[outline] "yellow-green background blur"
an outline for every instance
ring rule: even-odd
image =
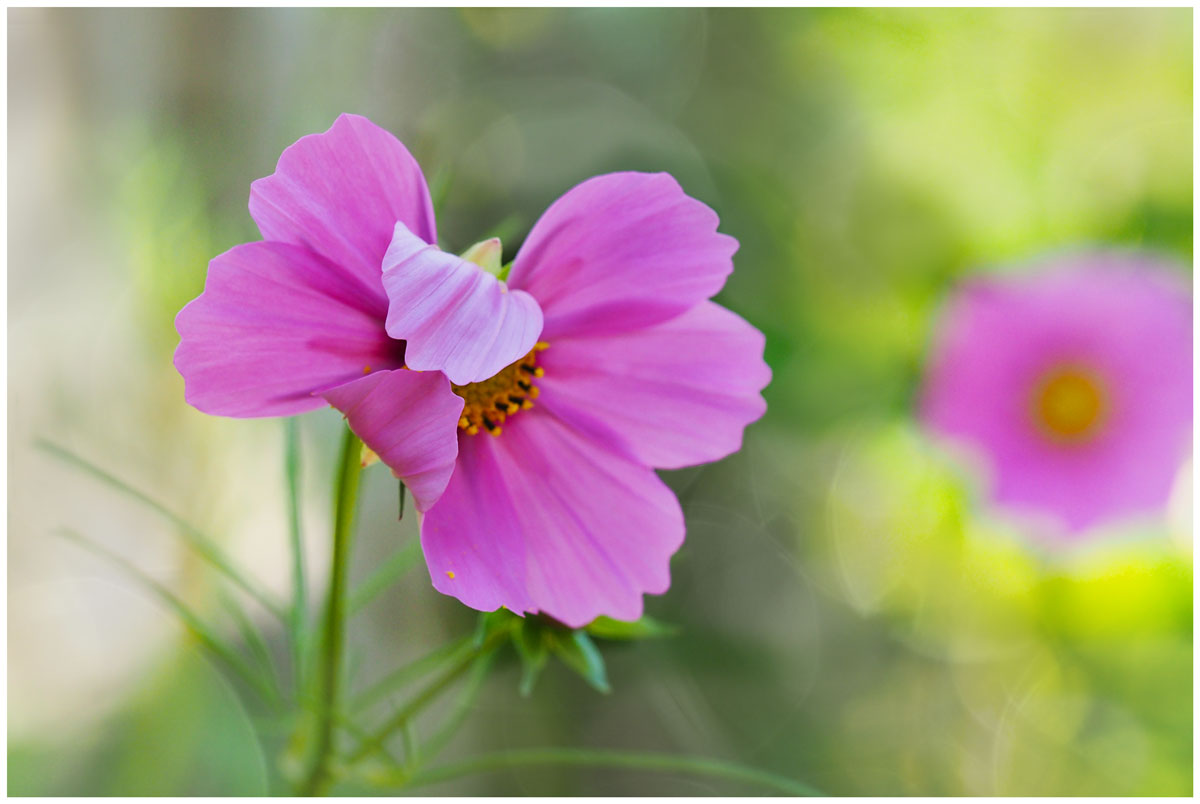
[[[927,438],[910,417],[934,314],[957,277],[1082,244],[1139,245],[1192,261],[1192,12],[1188,10],[228,10],[9,10],[8,791],[32,794],[252,794],[279,790],[276,734],[256,740],[253,719],[172,616],[125,575],[53,534],[67,526],[122,553],[236,635],[214,576],[153,513],[33,447],[35,437],[52,438],[101,465],[203,528],[280,596],[288,592],[282,422],[209,418],[187,407],[172,363],[175,312],[202,289],[208,259],[257,233],[246,209],[250,181],[270,173],[282,148],[352,110],[397,133],[439,189],[442,246],[454,252],[498,232],[510,257],[538,214],[568,187],[597,172],[664,169],[721,214],[721,229],[741,241],[734,274],[719,299],[767,333],[768,411],[738,454],[718,464],[666,474],[685,505],[689,540],[674,560],[671,592],[646,604],[650,614],[683,627],[672,640],[604,647],[614,693],[599,695],[560,667],[551,667],[530,699],[519,698],[511,653],[502,660],[449,756],[517,746],[598,746],[719,757],[793,776],[834,794],[1190,794],[1192,789],[1192,632],[1191,479],[1186,466],[1163,514],[1064,551],[1035,541],[987,501],[979,482]],[[354,619],[348,637],[355,686],[472,628],[473,613],[433,591],[420,567]],[[729,783],[639,772],[525,768],[460,779],[430,793],[691,794],[755,792]],[[317,599],[328,548],[329,493],[341,417],[329,410],[302,416],[306,529]],[[377,466],[366,472],[352,577],[360,578],[415,532],[414,516],[396,524],[395,482]],[[279,650],[278,626],[256,609]]]

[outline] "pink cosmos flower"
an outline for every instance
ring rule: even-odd
[[[1188,452],[1192,405],[1191,295],[1178,274],[1149,258],[1096,252],[1058,260],[1042,272],[1016,277],[975,278],[959,290],[948,307],[937,339],[924,390],[923,416],[932,428],[977,448],[991,469],[994,499],[1011,507],[1052,514],[1073,533],[1100,522],[1153,510],[1166,502],[1177,470]]]
[[[535,224],[504,280],[499,241],[484,241],[459,257],[438,250],[430,196],[417,163],[398,140],[363,117],[342,115],[327,132],[304,137],[283,152],[274,175],[252,183],[250,211],[265,240],[237,246],[211,261],[204,293],[180,311],[175,364],[185,380],[187,402],[207,413],[245,417],[290,415],[332,404],[344,413],[351,428],[409,487],[421,516],[421,541],[435,588],[479,609],[545,613],[575,627],[603,614],[627,621],[641,616],[643,593],[662,593],[669,586],[669,559],[685,537],[679,502],[653,471],[713,461],[740,449],[743,428],[766,412],[760,392],[770,380],[761,332],[710,300],[730,274],[737,241],[718,233],[716,213],[687,195],[668,174],[617,173],[590,178],[557,200]]]

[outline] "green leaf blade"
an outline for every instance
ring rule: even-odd
[[[202,558],[283,622],[288,622],[288,614],[281,605],[249,579],[237,568],[212,539],[161,503],[95,464],[67,449],[46,439],[39,438],[35,442],[36,446],[51,455],[87,473],[153,510],[178,528],[180,537]]]

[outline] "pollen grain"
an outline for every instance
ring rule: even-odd
[[[466,401],[457,427],[472,436],[484,430],[494,436],[500,436],[505,420],[521,410],[531,409],[540,392],[534,381],[544,376],[544,369],[537,365],[537,354],[547,348],[547,343],[538,342],[526,356],[503,369],[492,377],[484,381],[461,386],[453,385],[452,390]]]

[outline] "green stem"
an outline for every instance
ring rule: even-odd
[[[823,796],[821,792],[799,781],[764,771],[718,760],[675,755],[588,749],[546,748],[505,751],[482,755],[419,772],[409,779],[405,787],[410,788],[428,785],[475,773],[502,770],[513,767],[535,765],[564,765],[684,773],[752,784],[784,794],[795,796]]]
[[[446,661],[474,652],[473,635],[468,635],[460,639],[442,646],[427,654],[393,671],[354,698],[350,704],[350,711],[357,712],[375,703],[392,692],[398,687],[408,683],[435,669]]]
[[[459,700],[455,703],[454,708],[440,728],[429,740],[424,747],[418,760],[408,762],[410,768],[430,762],[449,744],[472,710],[489,672],[497,652],[492,651],[479,656],[476,660]]]
[[[289,417],[285,424],[285,459],[288,500],[289,542],[292,555],[292,577],[293,597],[290,615],[294,690],[297,697],[302,693],[303,683],[304,658],[307,652],[307,596],[302,527],[299,502],[300,492],[300,464],[298,424],[295,417]]]
[[[435,700],[461,676],[471,669],[477,658],[494,650],[508,635],[506,631],[500,631],[491,635],[477,651],[473,651],[461,657],[423,690],[398,710],[373,736],[362,742],[356,750],[349,757],[349,763],[356,763],[376,752],[382,750],[387,739],[398,730],[402,729],[427,706]]]
[[[310,772],[299,788],[299,795],[322,795],[330,782],[330,767],[334,745],[334,715],[338,708],[338,696],[344,644],[346,580],[361,467],[361,441],[347,428],[343,441],[335,495],[333,547],[324,621],[320,671],[320,687],[315,756]]]

